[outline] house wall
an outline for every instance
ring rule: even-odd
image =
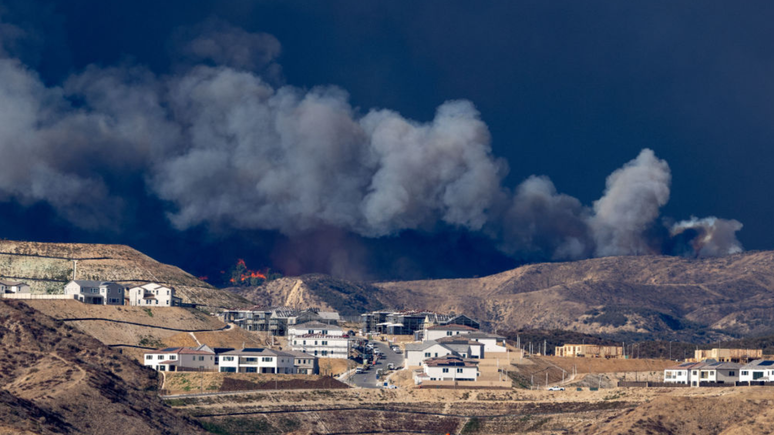
[[[428,358],[437,357],[456,354],[453,351],[440,344],[436,344],[421,351],[405,351],[406,362],[407,366],[421,366],[423,361]]]
[[[740,375],[739,380],[743,382],[746,381],[759,381],[770,382],[774,381],[774,369],[773,371],[769,365],[769,367],[751,368],[744,368],[740,369]]]
[[[130,305],[135,306],[162,307],[168,307],[172,306],[172,299],[174,296],[174,290],[164,287],[152,290],[147,290],[141,287],[136,287],[129,290],[129,295]],[[145,293],[154,295],[155,299],[144,299]]]
[[[349,357],[350,345],[349,337],[333,336],[314,336],[310,337],[296,336],[292,336],[290,342],[292,350],[306,353],[318,357],[341,358],[345,359]]]
[[[484,346],[484,351],[494,353],[505,353],[507,350],[505,346],[501,346],[497,344],[497,338],[472,338],[472,340],[482,343]]]
[[[257,373],[274,373],[291,374],[295,373],[294,364],[294,357],[290,356],[276,355],[263,355],[259,354],[251,355],[246,354],[240,355],[229,355],[225,354],[220,356],[219,369],[220,372]]]
[[[288,328],[288,334],[292,341],[294,336],[302,335],[307,335],[312,334],[316,335],[335,336],[341,337],[345,336],[345,332],[340,328],[334,325],[329,325],[329,327],[305,328],[301,328],[299,324],[298,326],[293,326]]]
[[[688,384],[690,379],[690,372],[687,370],[664,370],[664,382],[671,383],[677,383]]]
[[[143,360],[143,365],[151,367],[158,370],[158,363],[163,361],[174,360],[175,364],[168,364],[178,367],[182,367],[190,369],[200,369],[202,370],[211,371],[215,369],[215,355],[208,355],[181,354],[171,353],[146,353]]]
[[[477,367],[432,367],[424,366],[424,371],[430,378],[430,380],[452,380],[463,379],[476,381],[478,372]]]

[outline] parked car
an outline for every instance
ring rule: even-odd
[[[388,369],[390,370],[394,370],[395,368],[394,364],[393,363],[389,363],[388,365]]]
[[[362,367],[357,367],[355,371],[356,374],[362,374],[364,371]]]
[[[564,387],[553,386],[548,388],[548,391],[563,391],[565,390]]]

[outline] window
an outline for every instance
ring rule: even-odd
[[[253,363],[257,362],[257,358],[255,357],[246,357],[245,360],[245,362],[249,363]]]
[[[175,360],[177,359],[176,356],[177,355],[170,355],[169,358],[169,360]]]
[[[153,355],[146,355],[145,358],[147,360],[151,360],[153,359]]]
[[[447,368],[443,368],[442,371],[444,373],[448,373],[449,371],[449,369]]]
[[[749,372],[747,371],[741,371],[741,375],[744,376],[750,375],[749,374]]]
[[[314,345],[318,345],[318,341],[316,339],[314,342]]]
[[[248,373],[257,373],[257,367],[245,367],[245,372]]]
[[[735,376],[735,371],[729,371],[729,376]]]
[[[452,336],[452,331],[447,331],[446,334],[448,336]]]
[[[293,342],[294,345],[297,345],[297,341],[295,339]]]
[[[234,357],[232,356],[226,356],[222,357],[223,361],[234,361]]]
[[[158,355],[157,359],[160,360],[164,359],[164,355]]]
[[[262,357],[262,362],[273,362],[273,357]]]
[[[200,356],[199,359],[199,361],[204,361],[204,356]]]
[[[463,369],[462,368],[458,368],[456,369],[457,373],[463,373]]]
[[[322,345],[328,345],[328,341],[322,341]]]
[[[424,352],[424,356],[427,358],[430,358],[431,357],[431,353],[427,352],[425,354]]]
[[[753,371],[752,376],[753,380],[756,380],[764,377],[764,372],[760,371]]]
[[[234,367],[220,367],[220,372],[236,372],[236,368]]]
[[[326,356],[328,355],[328,351],[326,350],[322,350],[321,352],[322,356]]]

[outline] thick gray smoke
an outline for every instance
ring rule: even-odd
[[[657,158],[652,150],[644,149],[639,156],[608,176],[604,196],[594,203],[594,215],[589,221],[595,239],[597,256],[635,255],[653,253],[643,234],[658,217],[660,208],[667,203],[670,195],[671,174],[667,163]]]
[[[67,80],[61,87],[48,87],[20,61],[7,57],[0,59],[0,200],[50,204],[63,218],[80,227],[96,230],[118,225],[122,207],[121,174],[135,174],[143,179],[147,192],[169,203],[168,219],[180,230],[202,225],[242,229],[276,230],[292,235],[327,227],[371,238],[392,235],[407,230],[431,231],[450,227],[487,234],[509,255],[561,259],[652,253],[659,242],[647,238],[669,196],[670,173],[668,165],[648,149],[609,176],[604,195],[589,208],[573,197],[558,193],[548,177],[531,176],[513,191],[502,186],[507,164],[492,155],[490,132],[470,101],[449,101],[439,106],[432,122],[418,123],[387,109],[374,109],[362,114],[350,106],[346,92],[333,86],[304,90],[288,86],[275,87],[255,71],[271,74],[280,45],[272,36],[252,34],[220,24],[178,45],[186,60],[204,60],[206,64],[181,66],[174,75],[159,76],[141,67],[89,68]],[[742,224],[712,218],[676,224],[673,235],[688,227],[701,232],[695,255],[721,255],[742,249],[734,234]]]
[[[736,220],[728,220],[711,217],[700,219],[693,217],[690,220],[682,221],[675,224],[671,227],[670,232],[673,237],[682,234],[688,230],[693,230],[698,233],[691,241],[693,251],[697,257],[711,257],[722,256],[742,252],[743,248],[735,236],[736,232],[742,229],[743,224]]]

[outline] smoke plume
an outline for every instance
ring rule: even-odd
[[[647,149],[608,177],[603,196],[590,207],[570,196],[558,192],[548,176],[530,176],[512,191],[501,183],[508,171],[505,162],[493,155],[489,131],[472,102],[460,100],[442,103],[430,122],[418,123],[384,108],[361,113],[350,105],[346,91],[332,86],[305,89],[275,85],[280,46],[275,38],[216,23],[207,25],[186,40],[175,44],[184,60],[173,74],[161,76],[140,66],[88,67],[59,86],[46,86],[32,69],[6,54],[0,61],[0,200],[49,204],[62,218],[79,227],[96,231],[120,226],[131,182],[142,182],[147,193],[166,202],[169,221],[179,230],[200,226],[252,230],[271,230],[294,236],[327,227],[373,239],[412,230],[432,232],[445,227],[486,234],[509,256],[561,260],[601,256],[658,253],[662,242],[648,237],[669,197],[671,174],[667,163]],[[692,229],[693,256],[725,255],[743,249],[734,235],[742,226],[735,220],[691,219],[670,228],[672,238]]]

